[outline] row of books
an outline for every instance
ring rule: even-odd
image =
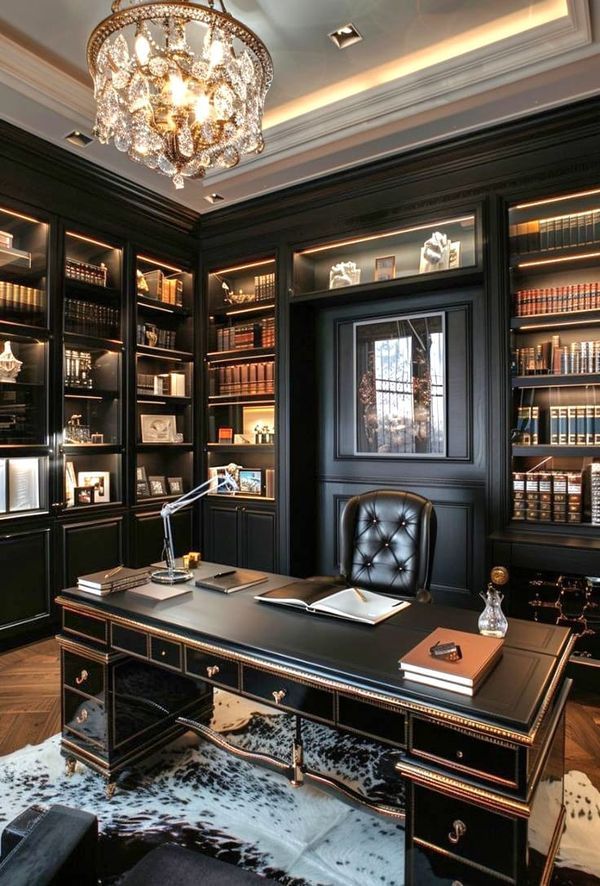
[[[519,317],[535,315],[541,315],[576,311],[600,309],[600,282],[589,282],[553,287],[519,290],[514,294],[514,314]]]
[[[157,300],[163,303],[178,306],[182,306],[183,300],[183,281],[178,277],[167,277],[161,269],[155,269],[145,272],[137,271],[137,294],[143,297]]]
[[[560,336],[554,335],[550,341],[538,343],[534,345],[515,348],[513,354],[513,368],[517,375],[559,374],[563,375],[600,373],[600,341],[576,341],[566,345],[560,345]]]
[[[532,252],[564,249],[572,247],[600,243],[600,210],[584,212],[510,225],[509,232],[511,251],[520,254]]]
[[[137,378],[137,390],[138,394],[155,395],[159,396],[186,397],[186,378],[184,373],[180,372],[169,372],[171,373],[156,374],[138,373]]]
[[[97,265],[69,258],[67,258],[65,264],[65,274],[68,279],[104,287],[107,287],[107,266],[103,263]]]
[[[137,344],[171,350],[174,350],[176,346],[176,331],[163,329],[158,327],[154,324],[144,323],[139,323],[136,327],[136,340]]]
[[[600,525],[600,463],[592,463],[586,467],[584,471],[585,479],[585,498],[584,502],[585,512],[591,524]]]
[[[11,233],[0,230],[0,247],[7,249],[13,249],[13,236]]]
[[[93,388],[92,370],[92,354],[89,352],[75,349],[65,348],[64,354],[65,358],[64,377],[66,387],[77,387],[91,389]]]
[[[512,478],[513,488],[513,520],[518,521],[575,523],[580,523],[582,519],[582,473],[554,471],[540,472],[533,471],[529,472],[513,472]]]
[[[273,317],[268,317],[254,323],[247,323],[221,327],[217,329],[217,351],[223,351],[241,349],[275,347],[275,321]]]
[[[213,396],[236,395],[270,394],[274,393],[274,361],[257,362],[244,363],[217,367],[211,370],[210,375],[209,395]]]
[[[271,301],[275,300],[276,293],[275,288],[275,272],[263,275],[254,276],[254,292],[256,301]]]
[[[115,338],[119,337],[120,310],[115,307],[66,297],[64,305],[65,331],[108,338]]]
[[[15,283],[0,280],[0,312],[14,312],[26,314],[38,313],[42,311],[45,301],[45,294],[43,290]]]
[[[541,412],[542,426],[540,430],[540,408],[536,406],[519,406],[517,412],[516,441],[521,445],[537,445],[542,442],[552,445],[600,445],[600,404],[583,404],[567,406],[552,406]]]

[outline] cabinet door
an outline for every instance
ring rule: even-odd
[[[241,543],[242,565],[249,568],[272,572],[276,571],[276,534],[275,515],[274,511],[260,508],[245,507],[240,511],[241,527]]]
[[[204,559],[214,562],[228,565],[243,566],[239,555],[238,534],[239,507],[232,505],[213,504],[212,502],[206,505],[205,512],[204,548],[203,555]]]
[[[62,587],[71,587],[75,585],[79,576],[114,567],[124,563],[123,541],[123,518],[118,517],[109,520],[66,524],[61,525],[62,539],[61,561],[62,565]]]
[[[0,630],[50,616],[50,529],[44,528],[12,533],[0,536]]]
[[[148,513],[137,513],[132,516],[131,557],[133,567],[140,567],[158,562],[162,559],[163,541],[163,523],[158,511]],[[187,509],[171,516],[171,523],[175,554],[181,556],[194,548],[193,544],[192,521],[193,517],[191,509]]]

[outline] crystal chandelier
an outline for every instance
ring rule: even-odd
[[[272,62],[266,47],[254,33],[228,13],[220,0],[221,11],[214,8],[214,0],[205,5],[189,0],[125,0],[129,4],[122,9],[124,0],[115,0],[112,5],[112,14],[97,26],[88,43],[88,66],[93,79],[97,110],[94,133],[103,144],[113,140],[116,148],[135,160],[171,178],[176,188],[183,188],[185,178],[202,178],[209,167],[234,167],[244,153],[261,153],[264,147],[261,125],[265,97],[272,81]]]

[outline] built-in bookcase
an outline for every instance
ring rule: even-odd
[[[513,205],[509,211],[509,237],[512,304],[511,329],[511,356],[513,403],[512,428],[512,519],[514,523],[553,526],[575,533],[600,522],[600,466],[595,466],[600,459],[600,190],[589,190]]]
[[[193,275],[188,271],[155,257],[138,254],[136,264],[136,300],[135,323],[136,338],[135,367],[136,426],[135,431],[135,479],[134,500],[136,504],[156,503],[179,496],[193,486],[193,451],[194,433],[193,418],[194,374]]]
[[[218,494],[218,480],[232,463],[236,467],[233,479],[236,486],[235,496],[274,501],[275,495],[276,402],[275,385],[276,345],[275,317],[276,313],[276,265],[274,257],[214,270],[208,275],[208,309],[209,313],[207,367],[207,463],[209,475],[215,478],[214,494]]]

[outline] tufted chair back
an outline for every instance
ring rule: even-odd
[[[341,516],[341,573],[349,584],[382,593],[388,593],[395,596],[418,597],[424,600],[431,599],[428,591],[435,544],[435,513],[431,502],[419,495],[405,491],[377,490],[353,497],[347,503]]]

